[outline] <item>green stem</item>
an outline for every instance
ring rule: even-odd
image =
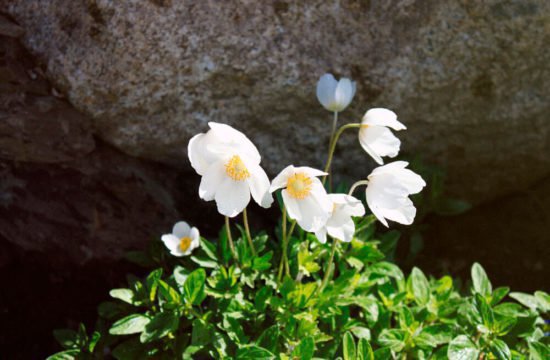
[[[333,238],[333,242],[329,259],[327,263],[327,265],[323,280],[319,289],[320,291],[324,289],[328,282],[330,277],[331,269],[334,256],[335,253],[338,240],[335,238]]]
[[[287,208],[283,207],[282,218],[282,231],[281,233],[283,246],[281,259],[280,262],[278,272],[278,282],[280,283],[282,278],[283,266],[285,265],[286,253],[286,209]]]
[[[228,240],[230,247],[231,252],[236,263],[238,263],[238,259],[236,254],[234,244],[232,238],[229,222],[229,217],[226,216],[225,218],[225,222],[226,232]]]
[[[359,123],[349,123],[351,124],[347,124],[340,127],[334,136],[333,140],[332,140],[326,165],[324,170],[327,174],[329,171],[331,166],[332,160],[334,153],[338,140],[341,135],[346,129],[355,128],[360,128],[361,124]],[[326,175],[323,179],[323,184],[327,183],[326,182],[327,177]]]
[[[246,208],[245,208],[243,212],[243,218],[247,239],[253,255],[256,256],[256,252],[252,239],[249,226],[247,213]]]
[[[348,193],[348,195],[352,195],[356,188],[362,185],[368,185],[368,180],[360,180],[353,184]]]
[[[292,234],[296,225],[296,221],[294,220],[293,219],[289,230],[286,236],[286,243],[287,243],[286,247],[288,247],[288,244]],[[285,270],[287,275],[290,275],[290,272],[288,254],[285,259]]]

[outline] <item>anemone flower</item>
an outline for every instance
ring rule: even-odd
[[[408,196],[420,192],[426,184],[422,177],[408,169],[405,169],[408,163],[404,161],[398,161],[376,168],[368,177],[368,184],[366,190],[366,198],[368,206],[379,221],[388,227],[387,219],[403,224],[408,225],[412,223],[416,214],[416,209]]]
[[[337,81],[332,74],[327,73],[321,76],[317,84],[316,94],[319,101],[327,110],[334,112],[340,112],[346,108],[350,103],[354,96],[356,91],[356,83],[347,78],[343,78]]]
[[[321,182],[317,177],[327,175],[327,173],[308,167],[296,167],[289,165],[276,176],[271,185],[270,190],[272,192],[282,188],[282,197],[289,217],[293,219],[305,230],[311,232],[317,231],[324,226],[330,215],[333,205],[324,188]]]
[[[195,136],[188,143],[188,155],[192,166],[198,174],[202,176],[199,188],[199,196],[206,201],[215,200],[219,213],[232,218],[242,212],[248,204],[251,196],[260,206],[267,208],[271,206],[273,198],[269,190],[270,182],[265,172],[260,166],[261,157],[256,147],[245,135],[228,125],[212,122],[208,122],[210,129],[207,133],[202,133]]]
[[[399,152],[400,148],[400,140],[392,134],[389,127],[397,131],[406,129],[405,125],[397,120],[397,116],[393,111],[382,108],[375,108],[367,111],[362,120],[359,132],[359,141],[364,150],[379,164],[383,164],[382,156],[396,157]]]
[[[161,237],[161,239],[172,255],[179,257],[188,255],[196,248],[200,245],[200,240],[198,228],[188,226],[190,225],[184,221],[180,221],[175,224],[171,234],[166,234]]]
[[[355,234],[355,225],[352,216],[363,216],[365,213],[365,209],[361,201],[352,196],[344,194],[330,194],[328,195],[333,204],[333,208],[330,216],[325,225],[315,232],[316,236],[321,243],[325,243],[327,233],[334,238],[346,242],[350,242]]]

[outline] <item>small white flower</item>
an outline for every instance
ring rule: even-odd
[[[376,217],[388,228],[387,219],[395,221],[402,224],[409,225],[412,223],[416,214],[416,209],[408,196],[420,192],[426,184],[422,177],[410,170],[405,168],[409,164],[404,161],[398,161],[376,168],[368,177],[368,183],[366,191],[366,198],[368,206]]]
[[[344,194],[328,194],[329,197],[333,203],[333,208],[330,217],[322,228],[314,233],[321,243],[325,243],[327,233],[334,238],[346,242],[350,242],[355,234],[355,225],[352,216],[363,216],[365,213],[365,209],[361,201],[352,196]]]
[[[179,257],[188,255],[196,248],[200,245],[199,231],[194,227],[190,227],[185,221],[180,221],[175,224],[171,234],[166,234],[161,237],[161,239],[172,255]]]
[[[382,108],[374,108],[367,111],[362,120],[359,135],[359,141],[364,150],[379,164],[383,164],[382,156],[396,157],[399,152],[400,148],[400,140],[387,128],[389,127],[397,131],[406,129],[405,125],[397,120],[397,116],[393,111]]]
[[[209,122],[210,130],[206,133],[198,134],[191,139],[188,145],[188,154],[191,164],[198,174],[202,176],[198,196],[207,201],[215,200],[219,211],[222,215],[233,217],[241,213],[248,204],[251,196],[260,206],[267,208],[271,206],[273,198],[269,190],[270,182],[265,172],[260,166],[261,157],[255,146],[245,135],[228,125],[213,122]]]
[[[355,94],[356,90],[356,83],[347,78],[343,78],[337,81],[332,74],[327,73],[321,76],[317,84],[316,94],[319,101],[327,110],[334,112],[339,112],[345,109],[349,105]]]
[[[296,167],[289,165],[273,180],[270,189],[271,193],[283,187],[282,196],[289,218],[295,219],[300,227],[307,231],[314,232],[324,226],[331,213],[333,205],[324,188],[317,176],[327,175],[327,173],[308,167]]]

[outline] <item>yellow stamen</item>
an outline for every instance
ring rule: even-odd
[[[297,199],[301,200],[305,198],[310,194],[312,186],[312,180],[309,176],[304,173],[297,173],[287,179],[287,190],[290,196]]]
[[[182,252],[186,252],[189,248],[191,246],[192,240],[190,237],[182,237],[180,240],[180,242],[179,247]]]
[[[361,129],[367,128],[371,125],[362,124],[360,126]]]
[[[242,160],[238,155],[234,155],[225,165],[227,175],[236,181],[241,181],[246,179],[250,177],[250,174],[248,170]]]

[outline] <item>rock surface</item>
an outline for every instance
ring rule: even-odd
[[[343,121],[356,121],[371,106],[393,108],[410,130],[399,135],[404,140],[403,151],[442,165],[447,169],[451,194],[477,203],[525,187],[550,173],[550,130],[548,94],[550,89],[550,52],[544,50],[549,42],[550,3],[546,0],[426,1],[409,0],[314,2],[272,1],[233,1],[227,2],[152,0],[146,1],[0,0],[0,9],[12,15],[25,29],[24,44],[45,63],[46,73],[76,107],[93,117],[93,127],[101,138],[130,154],[179,166],[185,163],[186,144],[191,135],[206,129],[208,120],[230,123],[247,133],[259,146],[266,167],[273,175],[288,163],[322,166],[332,117],[315,100],[315,82],[324,71],[350,76],[358,82],[358,93],[350,109],[343,113]],[[350,133],[344,139],[336,164],[337,170],[354,178],[366,176],[373,164],[362,151]]]

